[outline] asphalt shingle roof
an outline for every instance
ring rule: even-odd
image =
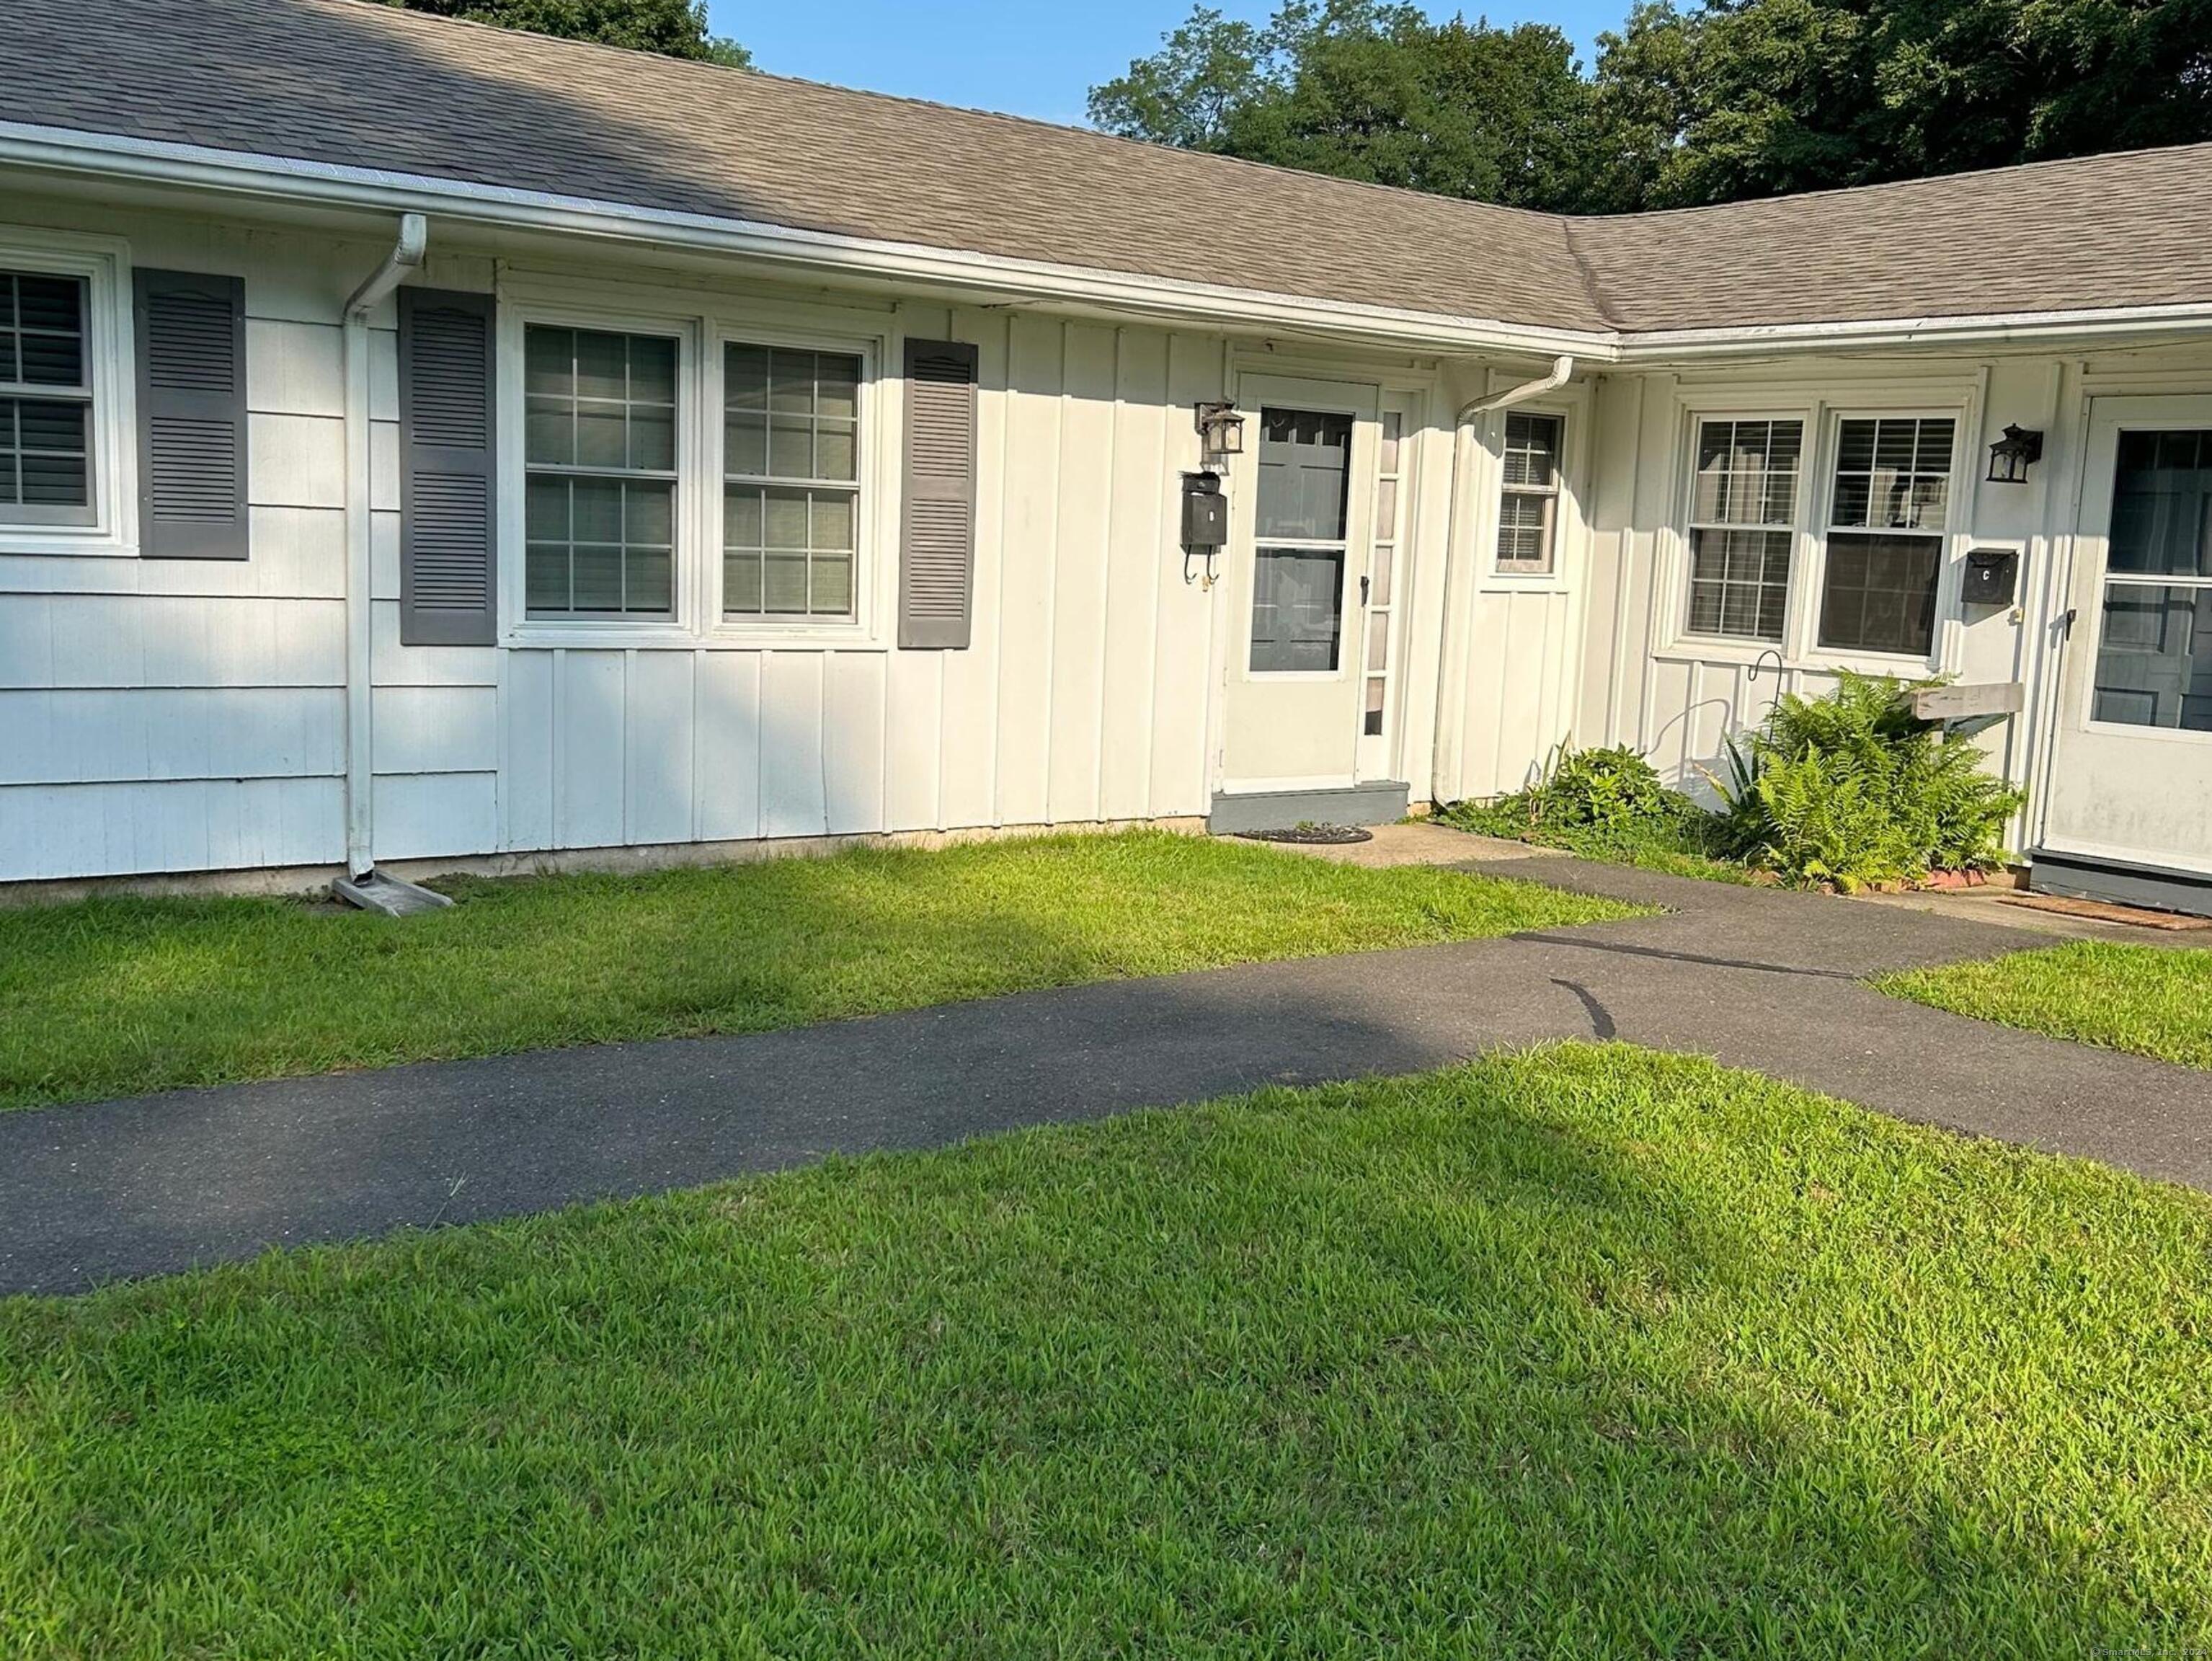
[[[0,49],[0,119],[772,223],[793,228],[1456,317],[1579,329],[1638,331],[2212,301],[2212,144],[1678,212],[1579,220],[1431,197],[1132,143],[1094,132],[454,22],[360,0],[15,0]]]

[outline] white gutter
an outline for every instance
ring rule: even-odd
[[[428,230],[424,216],[411,212],[403,216],[394,249],[346,301],[343,312],[346,465],[345,520],[348,552],[346,599],[345,835],[348,875],[361,878],[373,870],[373,424],[370,319],[374,310],[424,261]]]

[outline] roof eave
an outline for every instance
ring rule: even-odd
[[[392,213],[426,212],[451,223],[561,234],[582,239],[737,256],[765,265],[887,283],[905,281],[987,302],[1088,305],[1176,324],[1303,333],[1373,348],[1442,354],[1504,353],[1574,357],[1597,367],[1645,368],[1794,351],[2113,342],[2167,337],[2212,328],[2212,302],[1644,331],[1595,331],[1365,305],[1095,267],[1056,264],[414,174],[79,130],[0,121],[0,165],[195,189],[264,201]]]
[[[755,262],[864,278],[911,281],[994,303],[1024,301],[1093,305],[1176,322],[1312,333],[1376,347],[1447,353],[1500,351],[1610,360],[1619,338],[1613,333],[1400,309],[817,231],[767,222],[526,191],[474,182],[63,128],[0,122],[0,165],[182,187],[268,201],[387,212],[425,212],[449,223],[564,234],[581,239],[740,256]]]

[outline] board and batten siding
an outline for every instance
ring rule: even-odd
[[[1190,817],[1209,806],[1205,734],[1212,596],[1183,580],[1176,542],[1180,472],[1199,463],[1189,405],[1219,392],[1222,348],[1212,338],[991,311],[912,307],[901,313],[907,335],[968,341],[979,349],[977,525],[972,643],[966,650],[896,650],[872,645],[409,648],[398,643],[397,525],[379,523],[374,656],[375,855],[390,861],[458,855]],[[396,447],[377,447],[380,504]]]
[[[343,859],[344,439],[338,275],[353,255],[321,240],[192,224],[152,216],[111,216],[27,205],[10,220],[128,237],[134,265],[244,277],[252,557],[245,561],[148,559],[110,554],[0,554],[0,879],[13,880],[331,863]]]

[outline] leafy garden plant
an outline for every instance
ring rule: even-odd
[[[1925,879],[1933,869],[1991,869],[2002,860],[2002,829],[2026,798],[1983,770],[1984,754],[1970,739],[1914,715],[1911,686],[1893,678],[1844,672],[1835,691],[1818,699],[1785,694],[1762,727],[1730,745],[1725,779],[1716,782],[1723,797],[1726,842],[1738,856],[1794,884],[1832,885],[1844,891]]]

